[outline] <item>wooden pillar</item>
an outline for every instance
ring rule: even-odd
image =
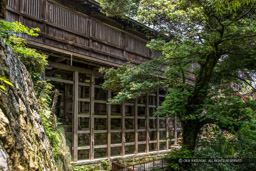
[[[65,84],[64,100],[64,115],[65,121],[68,116],[68,109],[69,105],[68,107],[69,100],[68,102],[69,96],[69,89],[71,86],[72,85]]]
[[[121,110],[121,119],[122,133],[122,142],[121,151],[121,155],[124,156],[125,154],[125,140],[126,142],[125,137],[125,105],[126,104],[122,103]]]
[[[146,153],[150,152],[149,151],[149,142],[150,138],[149,129],[149,96],[147,93],[146,98]]]
[[[134,126],[135,140],[134,154],[137,154],[138,152],[138,99],[135,99],[134,106]]]
[[[90,92],[90,157],[89,155],[91,161],[92,160],[94,159],[94,108],[95,102],[94,104],[95,98],[95,75],[93,74],[91,75]]]
[[[166,150],[170,149],[169,148],[169,140],[170,142],[169,135],[169,129],[168,131],[169,127],[169,119],[171,118],[167,118],[166,121],[166,139],[167,137],[166,144]]]
[[[111,104],[109,103],[107,103],[107,157],[110,158],[111,156]],[[111,98],[111,91],[108,91],[108,95],[107,97],[108,99]]]
[[[78,160],[78,149],[77,151],[78,143],[78,86],[79,74],[76,70],[74,73],[73,80],[73,108],[72,106],[73,114],[72,131],[73,132],[72,145],[72,159],[74,162]]]
[[[157,127],[156,132],[157,130],[157,148],[156,148],[158,152],[160,149],[160,139],[159,124],[159,115],[157,115],[156,121]],[[156,107],[157,109],[160,105],[159,93],[159,89],[157,89],[156,98]]]
[[[166,118],[166,139],[167,137],[166,144],[166,150],[170,149],[169,148],[169,141],[170,143],[169,134],[169,122],[170,118]],[[168,88],[166,91],[166,94],[168,94]]]
[[[175,129],[174,135],[175,133],[175,138],[174,145],[177,145],[177,118],[175,113],[174,127]]]

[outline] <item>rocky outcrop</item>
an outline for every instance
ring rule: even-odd
[[[0,92],[0,142],[2,147],[6,154],[9,171],[10,170],[20,171],[25,170],[56,170],[55,166],[55,162],[52,154],[50,145],[41,122],[37,103],[30,74],[28,72],[25,67],[16,56],[2,38],[0,38],[0,75],[7,77],[14,86],[15,87],[6,86],[6,92]]]

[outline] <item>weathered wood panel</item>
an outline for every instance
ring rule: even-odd
[[[38,27],[41,29],[40,36],[42,38],[33,38],[25,37],[30,40],[55,47],[67,50],[72,50],[77,53],[82,54],[86,51],[86,55],[118,64],[122,64],[128,61],[137,64],[144,62],[151,58],[151,51],[145,47],[146,41],[127,32],[106,24],[101,21],[86,15],[63,6],[54,1],[42,0],[7,0],[8,7],[7,18],[8,21],[20,21],[25,25],[29,27]],[[85,49],[90,48],[92,49]]]
[[[51,3],[50,2],[48,7],[49,9],[49,16],[48,21],[57,25],[62,26],[66,28],[77,32],[82,34],[87,35],[89,34],[89,26],[88,28],[89,24],[90,26],[88,18],[86,18],[84,17],[67,10],[57,6]]]
[[[141,39],[136,39],[136,38],[130,35],[126,35],[127,44],[127,48],[128,50],[142,54],[146,55],[144,56],[149,56],[150,58],[150,51],[147,47],[146,49],[146,41],[140,40]]]
[[[91,36],[101,40],[105,41],[109,43],[111,43],[119,47],[123,46],[122,45],[122,37],[121,32],[113,29],[107,26],[96,21],[93,21],[92,19],[92,29]]]
[[[41,7],[42,3],[43,0],[24,0],[24,11],[23,11],[24,13],[35,17],[40,18],[41,11]]]
[[[108,46],[104,44],[102,44],[97,41],[92,41],[92,48],[96,50],[98,50],[111,54],[115,54],[117,56],[122,57],[123,55],[123,51],[120,49],[114,48],[110,46]]]
[[[7,11],[6,14],[6,20],[12,22],[20,20],[19,19],[19,15],[16,14],[9,11]]]
[[[7,6],[15,10],[19,10],[20,2],[20,0],[7,0]]]
[[[128,60],[129,61],[133,62],[134,63],[139,63],[137,64],[142,63],[148,61],[148,59],[146,58],[144,58],[133,53],[131,53],[127,52]]]

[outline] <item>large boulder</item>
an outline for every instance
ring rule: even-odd
[[[2,147],[6,154],[7,164],[10,171],[35,170],[56,170],[55,163],[49,142],[42,124],[32,82],[31,76],[19,59],[5,41],[5,40],[0,37],[0,75],[7,77],[14,86],[14,87],[5,85],[6,91],[4,92],[0,92],[0,142]]]

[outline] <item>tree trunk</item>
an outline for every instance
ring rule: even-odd
[[[202,123],[196,120],[187,120],[184,122],[182,122],[183,134],[182,133],[183,139],[183,146],[187,148],[190,152],[191,150],[192,157],[194,153],[194,151],[196,147],[198,136],[200,132],[201,126],[202,128]],[[183,171],[184,170],[190,170],[191,168],[191,163],[187,162],[189,163],[179,163],[179,164]]]
[[[183,132],[182,137],[183,135],[183,145],[185,145],[192,153],[193,155],[193,152],[195,149],[197,141],[197,138],[200,132],[201,127],[203,126],[199,121],[195,120],[188,120],[190,121],[186,121],[182,123]]]
[[[6,17],[6,0],[0,0],[0,19],[5,19]]]

